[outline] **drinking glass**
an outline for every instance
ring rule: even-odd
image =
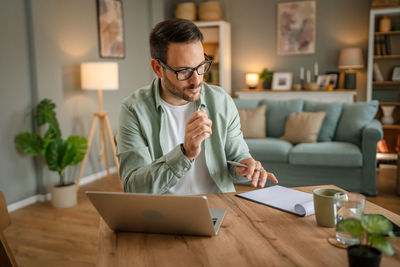
[[[345,195],[338,193],[334,195],[334,209],[335,215],[336,235],[336,239],[343,244],[352,245],[359,244],[361,240],[353,237],[349,234],[344,232],[338,232],[338,223],[348,218],[352,218],[361,219],[363,215],[365,203],[365,196],[357,193],[346,193]]]

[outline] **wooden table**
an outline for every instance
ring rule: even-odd
[[[345,249],[335,247],[328,243],[327,239],[334,236],[335,232],[334,228],[326,228],[317,226],[315,216],[300,217],[239,198],[234,196],[234,193],[208,195],[210,207],[217,208],[225,208],[227,212],[218,235],[213,237],[203,237],[189,236],[114,232],[110,230],[103,220],[100,221],[99,237],[98,266],[347,266],[347,253]],[[378,206],[366,200],[365,212],[382,214],[400,226],[400,216]],[[381,266],[400,266],[400,237],[393,243],[396,254],[392,257],[383,254]],[[334,186],[314,186],[310,187],[300,187],[295,189],[311,193],[313,189],[321,187],[338,188]],[[248,187],[238,186],[238,192],[252,190]]]

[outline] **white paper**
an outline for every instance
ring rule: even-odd
[[[306,216],[314,214],[313,195],[311,194],[288,188],[277,185],[265,188],[251,191],[239,194],[237,196],[269,206],[289,212],[295,214],[299,216]]]

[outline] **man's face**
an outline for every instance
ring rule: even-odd
[[[182,81],[177,80],[175,73],[167,69],[162,68],[162,75],[161,79],[162,87],[161,97],[166,101],[174,105],[181,105],[198,100],[200,97],[201,86],[202,86],[203,75],[198,75],[195,70],[189,79]],[[203,47],[201,41],[186,43],[169,43],[167,61],[165,63],[173,69],[177,71],[188,68],[194,68],[205,61]]]

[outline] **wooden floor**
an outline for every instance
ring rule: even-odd
[[[112,191],[121,191],[121,186],[116,175],[101,179],[80,188],[78,205],[74,207],[65,209],[53,209],[49,202],[35,204],[16,211],[11,213],[12,224],[4,233],[14,253],[17,263],[21,266],[95,266],[97,253],[99,217],[97,213],[84,194],[85,190]],[[396,181],[395,183],[396,169],[392,168],[382,168],[378,170],[378,185],[379,193],[377,197],[367,197],[368,200],[396,213],[400,215],[400,197],[395,194]]]

